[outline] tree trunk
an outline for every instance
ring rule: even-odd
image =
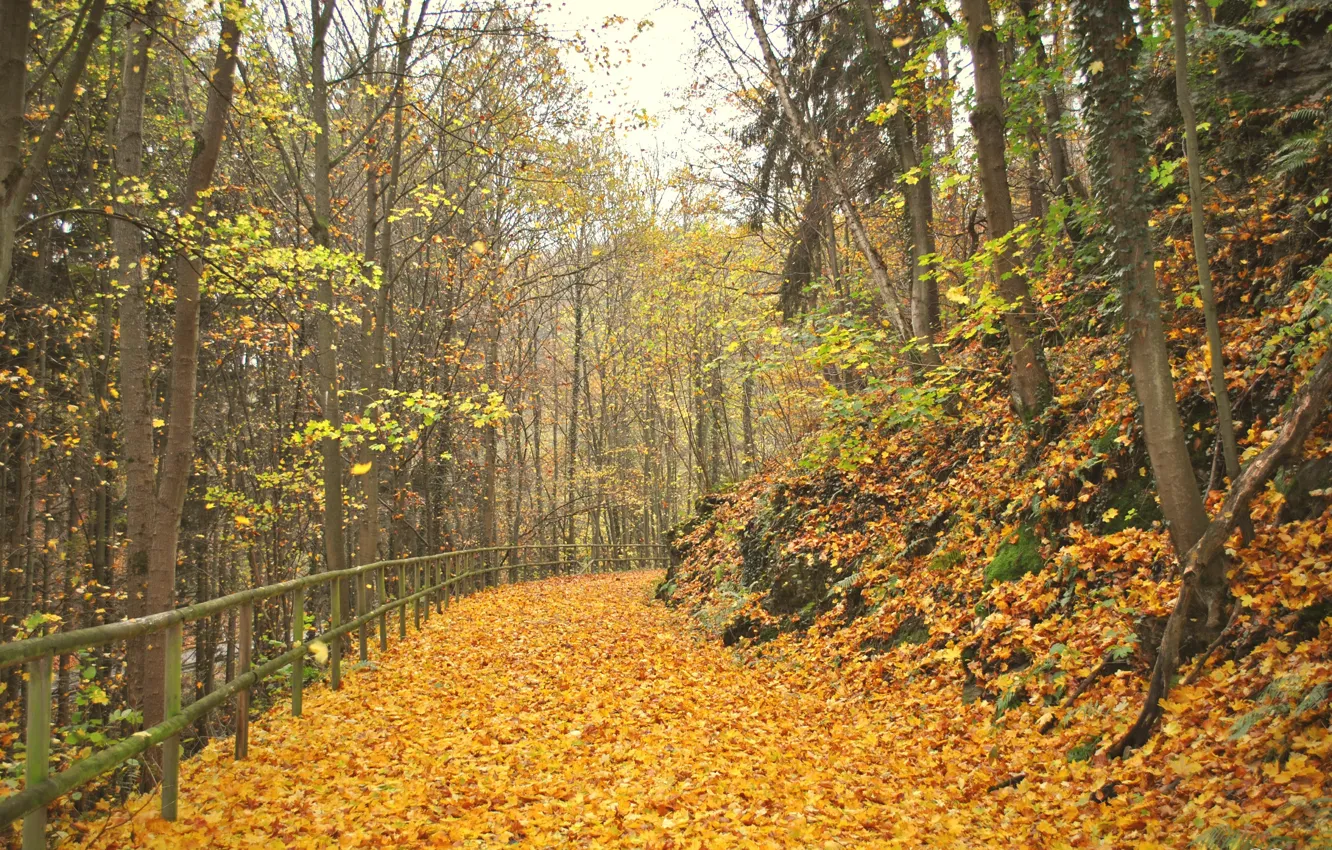
[[[26,45],[31,8],[31,0],[3,0],[0,11],[4,21],[0,26],[0,66],[5,82],[0,84],[0,303],[7,299],[13,263],[18,223],[23,203],[39,170],[45,167],[51,149],[80,92],[80,82],[88,59],[102,30],[101,24],[107,0],[91,0],[86,21],[52,110],[24,164],[20,148],[24,117],[25,83]]]
[[[575,522],[576,496],[575,481],[579,423],[581,379],[583,370],[584,300],[583,272],[579,272],[573,284],[574,304],[574,322],[573,357],[571,387],[571,404],[568,423],[566,462],[567,466],[565,503],[568,507],[567,525],[565,529],[565,545],[572,545],[575,541]]]
[[[1197,271],[1203,300],[1209,352],[1211,384],[1218,415],[1218,430],[1221,440],[1227,473],[1232,482],[1236,481],[1240,472],[1238,451],[1225,372],[1225,360],[1214,290],[1210,270],[1210,258],[1207,244],[1202,196],[1202,160],[1189,79],[1189,59],[1186,34],[1188,25],[1187,0],[1173,0],[1173,10],[1177,96],[1185,129],[1192,231]],[[1245,514],[1238,519],[1246,539],[1253,539],[1252,520]]]
[[[9,199],[18,186],[23,170],[23,143],[25,126],[27,49],[33,0],[0,0],[0,214],[3,218],[0,225],[0,303],[7,297],[7,283],[12,266],[14,238],[9,219]]]
[[[345,568],[341,441],[342,417],[338,395],[338,373],[332,280],[328,272],[320,272],[316,297],[319,303],[317,337],[320,405],[323,418],[333,431],[321,441],[323,472],[323,529],[327,570],[337,571]],[[326,41],[336,0],[311,0],[313,31],[311,49],[312,113],[316,130],[314,180],[314,214],[310,233],[316,246],[331,250],[331,204],[328,93],[325,71]]]
[[[141,233],[132,221],[139,217],[138,189],[142,171],[143,149],[142,127],[149,62],[149,49],[159,15],[155,3],[146,8],[144,17],[131,21],[123,62],[120,100],[115,129],[115,215],[109,225],[119,276],[116,282],[124,292],[120,305],[120,385],[126,490],[126,614],[132,618],[147,615],[149,562],[156,511],[156,479],[153,429],[154,407],[150,385],[151,362]],[[127,641],[127,681],[131,705],[142,705],[147,642],[143,637]]]
[[[482,430],[483,452],[482,486],[480,519],[481,525],[481,547],[486,548],[496,547],[498,543],[497,492],[498,440],[498,422],[484,424]],[[491,392],[499,392],[499,374],[498,370],[500,319],[497,306],[492,295],[490,299],[490,310],[485,357],[485,372],[487,388]],[[485,586],[492,586],[498,582],[498,574],[489,571],[484,578]],[[495,553],[489,552],[484,555],[484,565],[493,566]]]
[[[387,270],[382,267],[378,287],[368,285],[364,288],[360,330],[361,378],[360,404],[362,417],[372,422],[378,417],[372,407],[378,396],[379,365],[382,359],[382,314],[379,301],[387,282]],[[359,565],[377,561],[379,541],[379,471],[373,444],[379,440],[363,433],[357,460],[359,468],[365,470],[359,478],[360,491],[364,506],[358,526],[356,560]],[[380,161],[378,157],[376,131],[368,128],[365,169],[366,173],[365,232],[362,267],[369,282],[379,257],[378,226],[380,209],[379,184]],[[378,72],[377,41],[379,19],[377,15],[372,21],[368,38],[367,78],[373,80]],[[364,103],[370,122],[378,121],[372,88]],[[365,582],[357,581],[358,606],[365,607]],[[358,633],[363,650],[367,642],[368,624],[363,624]]]
[[[1007,170],[1004,107],[997,41],[989,0],[963,0],[962,4],[973,59],[976,95],[971,121],[976,136],[980,175],[991,239],[1005,240],[994,258],[1000,293],[1010,308],[1002,314],[1009,337],[1012,360],[1010,379],[1013,402],[1019,417],[1030,425],[1049,403],[1052,393],[1026,277],[1014,261],[1015,246],[1007,238],[1015,226]]]
[[[1134,388],[1141,409],[1143,428],[1160,501],[1176,551],[1182,556],[1197,542],[1208,522],[1186,445],[1177,404],[1155,277],[1144,182],[1145,147],[1138,96],[1140,87],[1135,61],[1140,46],[1128,0],[1078,0],[1073,6],[1082,63],[1086,70],[1092,173],[1121,290]],[[1209,620],[1219,625],[1225,595],[1224,568],[1217,562],[1206,566],[1205,579]]]
[[[1088,196],[1086,189],[1072,168],[1067,144],[1061,132],[1064,111],[1057,87],[1053,82],[1042,83],[1041,95],[1046,127],[1046,136],[1052,181],[1056,196],[1067,199],[1072,196],[1084,199]],[[1048,73],[1050,62],[1041,37],[1042,25],[1036,0],[1018,0],[1020,10],[1027,19],[1027,38],[1029,47],[1035,54],[1037,69]]]
[[[1161,713],[1161,701],[1167,694],[1179,666],[1181,648],[1189,638],[1214,632],[1214,628],[1202,619],[1208,608],[1207,574],[1224,561],[1224,546],[1242,517],[1247,517],[1250,504],[1285,462],[1299,456],[1300,449],[1314,427],[1323,421],[1323,411],[1332,392],[1332,351],[1327,349],[1295,395],[1276,438],[1268,447],[1250,462],[1232,483],[1220,511],[1193,546],[1181,559],[1182,581],[1175,605],[1163,631],[1144,703],[1136,721],[1122,737],[1106,751],[1110,758],[1119,758],[1131,747],[1139,747],[1147,741]]]
[[[165,448],[161,462],[151,551],[149,556],[147,601],[149,614],[174,608],[178,540],[181,517],[194,461],[194,425],[196,406],[201,300],[200,281],[203,263],[201,246],[196,245],[175,255],[176,295],[171,353],[171,388]],[[230,108],[239,47],[239,27],[236,19],[224,16],[210,80],[206,110],[189,167],[181,209],[202,223],[205,211],[199,197],[212,184]],[[165,644],[157,640],[147,650],[143,709],[145,726],[153,726],[164,718]]]
[[[933,347],[933,340],[939,324],[939,310],[936,284],[928,277],[927,258],[937,252],[933,229],[933,191],[930,172],[921,155],[910,123],[904,109],[897,109],[889,118],[890,133],[902,172],[900,176],[911,236],[912,267],[910,309],[911,329],[923,361],[928,367],[940,364],[939,354]],[[893,71],[889,63],[871,0],[858,0],[862,16],[865,40],[884,101],[890,103],[896,99]]]
[[[814,138],[792,100],[784,77],[759,13],[755,0],[743,0],[748,17],[763,54],[768,76],[775,89],[784,114],[792,132],[811,159],[829,178],[853,235],[870,268],[871,278],[896,329],[906,339],[914,334],[902,321],[885,264],[871,241],[859,209],[841,171],[823,146]],[[938,362],[938,353],[928,346],[924,356]]]

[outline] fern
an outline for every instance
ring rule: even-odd
[[[1303,698],[1294,711],[1294,715],[1298,716],[1306,711],[1310,710],[1321,704],[1328,694],[1330,686],[1326,683],[1320,683],[1310,690]]]
[[[1239,845],[1243,837],[1237,830],[1225,825],[1216,825],[1208,828],[1194,838],[1190,846],[1205,848],[1209,850],[1235,850]]]
[[[1299,174],[1317,159],[1323,148],[1323,134],[1319,132],[1307,132],[1292,138],[1278,150],[1274,156],[1273,167],[1276,176],[1285,177]]]

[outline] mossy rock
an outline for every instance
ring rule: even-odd
[[[924,619],[916,614],[903,620],[894,632],[891,639],[893,646],[908,645],[918,645],[925,644],[930,639],[930,630]]]
[[[1032,526],[1024,525],[1019,530],[1015,540],[1007,540],[999,546],[995,556],[984,572],[986,586],[996,583],[1014,581],[1028,574],[1040,572],[1045,565],[1040,553],[1040,542]]]

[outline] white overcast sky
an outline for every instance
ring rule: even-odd
[[[684,115],[677,112],[694,75],[693,56],[697,42],[692,27],[696,11],[692,3],[669,0],[551,0],[540,12],[553,33],[568,35],[581,31],[593,49],[607,48],[615,68],[590,70],[582,57],[568,52],[565,64],[589,90],[591,109],[622,127],[626,151],[632,155],[658,148],[664,160],[680,163],[703,142],[692,135]],[[639,128],[633,114],[645,109],[653,124],[648,128]],[[627,19],[621,24],[603,27],[606,18],[617,15]],[[651,21],[653,26],[638,29],[641,21]]]

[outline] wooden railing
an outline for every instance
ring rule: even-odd
[[[23,817],[23,850],[45,848],[46,808],[53,801],[157,745],[162,745],[161,815],[166,820],[176,819],[179,784],[180,735],[189,725],[235,696],[235,756],[243,760],[248,754],[249,696],[251,687],[290,664],[291,713],[301,716],[305,656],[312,641],[323,641],[329,648],[329,686],[340,687],[343,637],[358,630],[360,659],[367,659],[370,625],[377,620],[380,646],[387,649],[389,613],[399,611],[398,636],[407,637],[408,605],[417,630],[432,611],[442,612],[452,598],[492,586],[506,577],[510,584],[560,574],[594,573],[662,565],[667,559],[665,547],[657,544],[525,545],[461,550],[401,560],[384,561],[259,587],[171,611],[0,645],[0,668],[26,662],[28,667],[25,788],[0,800],[0,827]],[[53,661],[57,657],[121,641],[165,632],[165,720],[73,763],[55,776],[49,774]],[[183,624],[234,610],[239,614],[239,664],[231,680],[183,708],[181,697]],[[251,630],[255,603],[290,595],[290,649],[256,666],[251,665]],[[324,585],[329,585],[329,625],[325,631],[307,640],[304,633],[306,591]],[[356,616],[341,623],[347,584],[356,578]],[[387,598],[390,584],[396,586],[394,598]]]

